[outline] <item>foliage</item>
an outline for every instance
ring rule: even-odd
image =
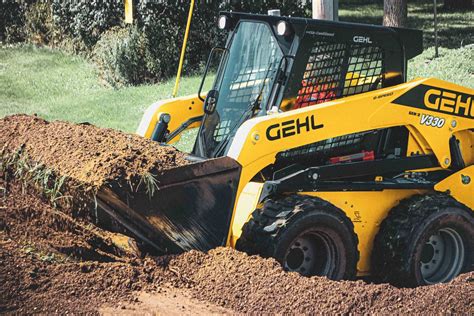
[[[20,27],[13,29],[20,34],[15,35],[18,41],[26,37],[28,41],[64,48],[68,51],[88,53],[100,50],[99,58],[101,73],[106,82],[116,86],[162,80],[174,75],[176,71],[189,9],[189,3],[181,2],[177,6],[175,2],[139,0],[135,1],[135,21],[137,28],[127,34],[117,30],[117,26],[123,26],[123,0],[95,0],[91,1],[59,0],[35,1],[30,0],[20,9],[27,12],[14,19],[9,17]],[[194,10],[191,30],[188,42],[184,72],[188,74],[195,74],[204,67],[208,53],[212,47],[223,43],[225,37],[216,26],[217,13],[222,10],[228,10],[264,13],[270,8],[280,8],[285,15],[304,16],[310,2],[305,6],[303,1],[261,0],[263,1],[214,1],[198,2]],[[123,63],[128,59],[133,65],[127,66]],[[13,14],[19,5],[7,12]],[[140,55],[134,58],[132,54],[138,51]],[[137,70],[142,71],[141,76],[137,77]],[[105,53],[109,48],[113,52],[109,54]],[[120,41],[115,45],[114,40]]]
[[[21,5],[19,1],[0,1],[0,36],[9,41],[26,39],[38,43],[44,43],[70,52],[92,54],[94,60],[98,62],[100,76],[103,81],[115,87],[126,85],[158,82],[166,80],[175,74],[182,44],[189,6],[189,2],[179,2],[140,0],[134,1],[135,22],[134,27],[123,27],[123,0],[98,0],[88,1],[66,0],[25,0]],[[281,8],[282,15],[301,16],[309,16],[311,2],[300,0],[294,1],[272,0],[248,1],[216,1],[196,2],[187,48],[183,74],[190,75],[200,73],[204,66],[209,52],[212,47],[223,43],[225,36],[216,26],[217,12],[227,10],[264,13],[271,8]],[[457,48],[473,43],[474,26],[466,22],[474,19],[474,11],[446,11],[440,3],[438,8],[439,42],[442,47]],[[383,13],[383,0],[340,0],[340,20],[366,23],[381,24]],[[432,2],[426,1],[409,1],[408,27],[424,30],[424,47],[434,46],[433,23],[432,15],[433,9]]]
[[[25,33],[29,41],[39,44],[47,44],[51,41],[53,33],[53,20],[51,8],[51,3],[48,1],[39,1],[34,3],[27,7],[25,14]]]
[[[122,28],[116,27],[104,33],[99,42],[95,45],[93,53],[94,58],[99,70],[101,79],[113,87],[118,87],[126,85],[135,85],[143,82],[147,77],[148,71],[144,62],[145,52],[145,38],[138,31],[136,27]]]
[[[24,23],[25,23],[24,12],[27,7],[29,2],[24,2],[0,1],[0,41],[5,42],[16,42],[25,40]]]
[[[91,49],[99,39],[102,33],[114,26],[121,25],[123,18],[123,0],[97,0],[87,1],[65,0],[52,0],[52,6],[51,8],[56,31],[57,38],[71,38],[78,42],[83,42],[79,44],[89,49]]]

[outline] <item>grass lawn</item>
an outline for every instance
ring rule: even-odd
[[[442,1],[438,1],[438,27],[439,45],[448,48],[459,48],[474,43],[474,11],[448,11],[443,9],[442,5]],[[424,34],[424,48],[434,46],[434,31],[433,8],[433,1],[408,1],[408,27],[423,30]],[[383,4],[368,4],[364,5],[348,4],[341,3],[339,11],[340,20],[361,23],[376,24],[381,25],[383,18]]]
[[[77,122],[90,122],[99,126],[118,129],[128,132],[134,132],[145,109],[152,103],[158,100],[169,98],[174,84],[174,78],[160,84],[121,88],[117,90],[100,86],[93,64],[81,57],[73,56],[45,48],[36,48],[32,46],[0,46],[0,117],[16,113],[35,113],[49,120],[59,119]],[[440,11],[440,29],[441,45],[449,48],[441,49],[439,58],[433,60],[434,50],[430,48],[409,63],[409,79],[417,77],[435,77],[474,88],[474,45],[458,49],[449,49],[473,42],[474,38],[473,12],[444,12]],[[345,4],[340,9],[341,20],[380,24],[382,17],[382,5],[371,5],[357,6]],[[425,46],[432,44],[431,4],[409,3],[409,26],[425,29]],[[185,77],[181,82],[179,94],[184,95],[196,93],[200,82],[200,77]]]
[[[174,79],[155,85],[146,85],[135,87],[129,87],[116,90],[104,87],[99,84],[93,65],[81,57],[68,55],[60,52],[44,48],[37,48],[30,46],[21,47],[0,47],[0,117],[10,114],[19,113],[37,114],[49,120],[59,119],[77,122],[87,121],[100,126],[120,129],[129,132],[134,132],[144,111],[149,105],[158,100],[170,97],[174,84]],[[179,95],[195,94],[201,81],[201,77],[186,77],[181,81]]]
[[[427,49],[420,55],[416,57],[408,63],[408,78],[412,79],[420,77],[434,77],[474,89],[474,45],[470,45],[470,46],[457,49],[440,48],[438,58],[434,58],[435,51],[433,47]]]

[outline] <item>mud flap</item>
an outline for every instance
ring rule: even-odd
[[[105,187],[100,190],[97,195],[99,209],[107,213],[126,228],[134,237],[148,244],[163,253],[178,253],[193,249],[205,251],[225,244],[228,234],[240,176],[241,166],[233,158],[224,157],[199,162],[165,171],[159,175],[158,189],[151,198],[144,192],[131,193],[120,187]]]

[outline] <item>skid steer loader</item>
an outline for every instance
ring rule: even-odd
[[[285,269],[307,275],[320,275],[335,279],[352,279],[359,276],[377,275],[382,280],[405,286],[413,286],[449,281],[461,272],[472,270],[474,251],[474,90],[430,77],[406,82],[407,61],[422,52],[422,32],[415,30],[287,17],[232,13],[220,14],[218,27],[229,32],[226,44],[211,51],[209,59],[220,58],[212,90],[196,95],[157,102],[148,108],[138,128],[138,134],[169,145],[174,145],[187,130],[198,129],[194,146],[188,157],[192,164],[163,172],[159,177],[159,189],[152,198],[139,193],[125,197],[118,186],[99,192],[99,206],[123,225],[137,239],[161,252],[176,253],[192,249],[205,251],[218,246],[231,246],[249,253],[276,258]]]

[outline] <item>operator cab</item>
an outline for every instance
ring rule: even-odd
[[[406,61],[422,52],[422,32],[415,30],[384,27],[380,26],[286,17],[223,12],[219,19],[219,27],[228,31],[228,38],[225,47],[215,47],[211,52],[210,61],[215,53],[220,52],[221,58],[212,90],[208,93],[204,103],[205,113],[193,151],[194,155],[207,158],[224,156],[238,128],[249,119],[274,112],[287,111],[318,104],[340,98],[399,84],[406,81]]]

